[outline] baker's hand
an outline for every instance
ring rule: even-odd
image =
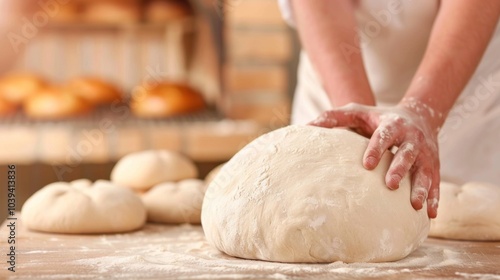
[[[399,147],[386,175],[385,182],[390,189],[397,189],[402,178],[410,171],[412,180],[411,203],[414,209],[418,210],[422,208],[425,200],[427,200],[427,211],[430,218],[436,218],[439,196],[439,184],[440,180],[438,147],[437,142],[437,130],[431,128],[430,114],[426,114],[423,109],[413,106],[400,105],[390,108],[382,108],[353,104],[349,104],[334,110],[326,111],[310,124],[311,125],[329,128],[340,127],[348,127],[361,134],[371,138],[363,158],[363,166],[370,170],[377,166],[384,152],[393,146]]]

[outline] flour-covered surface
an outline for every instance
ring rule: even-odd
[[[18,221],[18,228],[16,236],[16,273],[9,272],[4,263],[0,272],[0,279],[104,279],[117,278],[140,279],[306,279],[352,279],[405,279],[453,278],[474,279],[500,279],[500,242],[464,242],[429,239],[416,251],[401,261],[389,263],[365,263],[347,264],[340,262],[325,264],[288,264],[238,259],[223,254],[212,248],[206,241],[201,226],[171,226],[148,224],[140,231],[124,234],[100,235],[64,235],[29,232]],[[5,222],[0,229],[1,252],[3,256],[7,245],[7,228]]]

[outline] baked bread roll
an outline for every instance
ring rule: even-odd
[[[135,91],[132,96],[131,107],[131,111],[137,116],[145,118],[157,118],[174,116],[192,113],[202,110],[206,107],[203,97],[200,93],[187,85],[175,83],[161,83],[148,90],[146,89]]]
[[[114,85],[97,78],[89,77],[82,77],[80,78],[76,78],[68,82],[66,86],[66,89],[84,99],[90,103],[96,105],[101,105],[110,104],[117,100],[121,100],[121,94],[119,89]]]
[[[81,8],[82,8],[80,3],[72,1],[69,2],[63,5],[59,5],[59,9],[57,13],[56,13],[50,18],[51,22],[60,23],[72,23],[79,22],[80,20],[81,12]]]
[[[190,16],[192,13],[191,7],[189,5],[186,1],[178,0],[153,0],[146,6],[145,11],[145,17],[148,22],[162,23],[174,20],[182,19]]]
[[[16,105],[12,103],[5,100],[4,98],[0,97],[0,116],[6,116],[15,112],[16,110]]]
[[[59,119],[79,116],[89,112],[92,107],[86,100],[62,88],[52,87],[50,88],[46,88],[26,99],[24,103],[24,109],[27,115],[33,118],[40,119]]]
[[[83,14],[82,17],[84,21],[94,23],[114,24],[138,22],[140,20],[141,14],[140,6],[137,1],[129,0],[104,0],[100,1],[90,1],[83,10]]]
[[[0,79],[0,96],[8,102],[18,105],[22,104],[24,100],[30,96],[46,86],[46,82],[38,76],[31,74],[11,74]]]

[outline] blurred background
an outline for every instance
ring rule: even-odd
[[[169,149],[185,154],[197,163],[202,177],[215,166],[226,161],[244,145],[262,133],[288,124],[299,47],[294,32],[282,21],[276,0],[26,0],[20,1],[0,0],[0,175],[0,201],[6,202],[7,164],[17,165],[17,210],[34,191],[54,181],[68,181],[80,178],[107,179],[115,162],[128,153],[151,149]],[[6,218],[6,209],[2,208],[0,218]]]

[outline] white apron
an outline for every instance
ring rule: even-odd
[[[450,113],[439,135],[439,142],[442,179],[462,183],[468,181],[476,181],[489,182],[500,186],[500,24],[477,70]],[[358,25],[362,40],[362,54],[369,81],[379,106],[389,106],[397,104],[404,95],[423,56],[433,23],[438,11],[439,2],[435,0],[360,0],[356,14]],[[298,72],[298,83],[295,93],[292,115],[292,123],[306,123],[317,117],[320,113],[332,107],[306,54],[302,52]],[[293,26],[293,13],[287,0],[279,0],[285,19]],[[399,3],[399,9],[393,8]]]

